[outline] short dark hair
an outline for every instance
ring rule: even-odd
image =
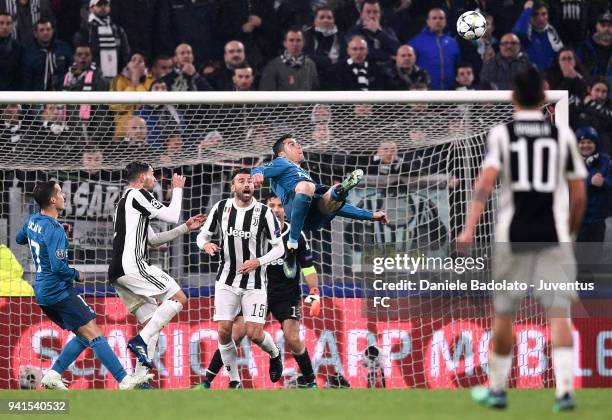
[[[243,62],[235,66],[232,70],[232,75],[234,75],[236,74],[236,70],[245,69],[249,69],[253,70],[252,66],[246,61]]]
[[[284,151],[284,141],[290,138],[291,138],[295,137],[291,134],[283,134],[273,145],[272,149],[274,157],[278,157],[280,153],[280,152]]]
[[[533,5],[532,8],[533,12],[537,11],[543,8],[545,8],[548,12],[549,8],[549,7],[547,3],[542,1],[538,1],[536,0]]]
[[[11,14],[5,11],[0,11],[0,16],[7,16],[11,18],[11,21],[13,21],[13,18]]]
[[[528,108],[534,108],[543,102],[545,98],[544,89],[544,81],[539,71],[535,67],[531,67],[520,73],[515,77],[513,85],[513,97],[518,105]]]
[[[127,182],[131,182],[136,181],[141,174],[148,171],[151,166],[147,163],[143,161],[135,161],[128,164],[125,169]]]
[[[52,28],[54,28],[54,27],[53,23],[49,20],[42,18],[35,22],[34,26],[34,30],[37,30],[39,25],[43,25],[48,23],[51,24]]]
[[[234,180],[237,175],[244,174],[250,175],[251,174],[251,170],[248,168],[239,168],[235,170],[234,170],[231,175],[231,182],[233,183]]]
[[[457,65],[456,70],[457,70],[460,68],[470,68],[473,70],[474,68],[472,64],[472,63],[466,61],[462,61]]]
[[[328,11],[332,12],[332,15],[336,16],[332,7],[328,5],[323,5],[318,7],[317,7],[314,12],[315,19],[319,12],[324,11]]]
[[[50,201],[54,194],[56,193],[55,186],[58,183],[54,180],[49,181],[45,181],[37,182],[34,188],[33,193],[34,198],[37,204],[38,204],[42,210],[50,205]]]
[[[597,76],[592,79],[588,86],[591,88],[596,84],[601,84],[599,83],[606,85],[609,91],[610,89],[610,85],[608,81],[605,77],[601,76]]]
[[[271,191],[265,196],[264,201],[267,204],[271,199],[278,198],[278,197],[275,193]]]
[[[297,26],[290,26],[283,34],[283,41],[285,41],[289,32],[301,33],[303,36],[303,31],[301,27]]]
[[[152,62],[154,66],[158,61],[165,60],[172,60],[173,58],[173,57],[167,54],[159,54],[154,57]]]
[[[378,0],[365,0],[362,4],[360,10],[360,12],[362,12],[365,5],[366,4],[378,4],[380,7],[380,1]]]

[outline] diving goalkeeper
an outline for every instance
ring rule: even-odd
[[[303,150],[299,142],[291,135],[284,135],[273,144],[273,151],[274,159],[265,166],[256,167],[251,170],[252,180],[256,188],[261,186],[265,179],[271,179],[271,187],[275,194],[281,199],[291,225],[287,245],[287,253],[283,267],[285,274],[289,279],[295,277],[296,271],[296,254],[301,231],[316,230],[331,221],[334,217],[339,216],[360,220],[378,221],[386,225],[388,221],[385,212],[381,211],[374,212],[357,207],[346,202],[346,198],[350,190],[357,186],[363,177],[363,171],[359,169],[355,170],[340,184],[331,187],[315,184],[311,177],[300,165],[304,160]]]

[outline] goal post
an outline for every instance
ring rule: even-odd
[[[317,182],[332,186],[357,166],[366,172],[364,182],[350,193],[349,202],[370,209],[384,209],[391,219],[388,227],[338,218],[310,236],[323,297],[321,316],[312,318],[304,306],[302,333],[322,387],[333,382],[334,375],[341,374],[355,387],[380,386],[384,374],[386,387],[466,387],[486,380],[490,306],[487,294],[412,293],[408,290],[377,295],[374,258],[389,254],[453,258],[453,242],[462,224],[483,155],[487,129],[512,119],[511,91],[414,91],[406,92],[127,92],[0,92],[1,115],[0,174],[3,186],[0,210],[0,234],[15,256],[11,278],[0,278],[0,326],[0,388],[27,387],[27,372],[41,373],[48,369],[70,336],[46,319],[20,281],[32,282],[34,273],[28,248],[15,244],[15,234],[29,213],[36,211],[31,192],[36,180],[57,179],[66,195],[66,209],[59,219],[71,225],[69,263],[87,274],[86,284],[75,286],[98,314],[98,321],[125,367],[132,370],[135,362],[124,346],[136,330],[136,322],[107,283],[106,272],[112,246],[112,215],[126,182],[121,168],[136,159],[152,163],[158,180],[153,192],[160,201],[169,202],[171,173],[180,172],[186,176],[182,220],[200,212],[208,212],[214,202],[230,196],[229,175],[235,168],[261,165],[270,160],[272,143],[282,134],[291,133],[303,144],[306,168]],[[212,318],[212,299],[217,262],[196,248],[193,232],[151,253],[151,260],[175,277],[191,298],[183,312],[161,333],[156,358],[155,387],[186,388],[198,382],[217,346],[217,333]],[[552,379],[547,353],[548,334],[542,313],[527,305],[517,316],[517,353],[512,384],[521,387],[548,386]],[[114,388],[113,379],[88,351],[65,373],[75,388]],[[270,387],[265,356],[245,339],[240,346],[239,363],[246,386]],[[568,123],[568,97],[565,91],[547,91],[544,111],[562,125]],[[266,325],[283,350],[286,369],[280,386],[294,386],[297,368],[276,321]],[[477,255],[485,254],[491,245],[496,201],[492,198],[478,231]],[[364,353],[369,346],[377,346],[381,354],[373,363]],[[406,278],[406,272],[390,270],[385,280]],[[172,226],[155,222],[154,230],[166,230]],[[375,306],[385,296],[391,307]],[[220,377],[215,386],[226,387],[227,378]]]

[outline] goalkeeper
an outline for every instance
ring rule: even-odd
[[[363,171],[359,169],[353,171],[345,181],[330,188],[323,185],[316,185],[308,173],[299,166],[304,160],[303,150],[299,142],[291,135],[284,135],[273,144],[273,151],[274,159],[265,166],[256,167],[251,170],[252,179],[255,187],[261,186],[266,178],[271,179],[271,188],[280,199],[286,211],[290,225],[289,237],[287,243],[287,251],[283,268],[286,276],[292,279],[296,274],[296,252],[301,231],[315,230],[329,222],[337,215],[353,219],[361,220],[380,221],[383,225],[388,222],[385,212],[365,210],[347,203],[346,198],[350,190],[359,184],[363,176]]]

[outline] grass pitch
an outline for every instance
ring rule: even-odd
[[[493,420],[512,419],[584,419],[595,420],[612,418],[612,406],[609,389],[586,389],[577,391],[578,410],[568,413],[552,414],[554,390],[512,390],[509,394],[509,408],[504,411],[494,411],[479,406],[471,401],[469,391],[431,390],[408,389],[404,390],[307,390],[187,390],[117,391],[0,391],[0,400],[51,399],[69,399],[69,413],[61,415],[20,414],[0,415],[8,419],[41,419],[52,418],[93,420],[97,419],[108,420],[122,419],[139,420],[162,419],[181,419],[291,420],[304,419],[315,420],[332,419],[336,420],[411,419]]]

